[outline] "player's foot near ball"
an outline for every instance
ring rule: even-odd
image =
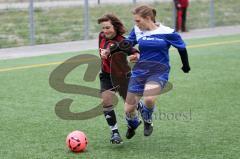
[[[122,144],[123,143],[123,139],[122,141],[121,137],[119,133],[112,133],[111,140],[110,138],[110,143],[115,144]]]

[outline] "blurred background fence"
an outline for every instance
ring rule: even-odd
[[[42,44],[63,42],[97,38],[98,33],[101,29],[96,22],[98,18],[105,13],[113,12],[123,21],[129,32],[133,24],[131,10],[136,4],[146,3],[155,7],[157,11],[157,20],[166,25],[174,28],[175,21],[173,0],[104,0],[0,0],[0,48],[13,47],[28,45]],[[190,5],[188,9],[187,24],[188,30],[200,28],[235,25],[240,25],[240,0],[190,0]]]

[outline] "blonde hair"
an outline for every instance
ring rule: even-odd
[[[150,6],[146,5],[141,5],[139,6],[138,6],[132,10],[132,14],[136,15],[136,14],[142,17],[142,18],[146,18],[148,15],[155,24],[156,20],[155,21],[156,14],[156,10]]]

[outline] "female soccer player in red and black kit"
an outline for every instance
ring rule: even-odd
[[[113,101],[114,93],[118,91],[119,95],[125,100],[127,91],[128,82],[128,78],[124,78],[128,74],[123,74],[124,77],[121,79],[125,79],[125,81],[119,81],[124,84],[126,89],[120,88],[114,83],[111,75],[122,71],[115,68],[113,69],[116,65],[121,67],[122,70],[128,71],[130,69],[127,62],[127,56],[120,56],[114,59],[114,55],[111,51],[111,47],[122,42],[125,38],[123,35],[126,31],[122,23],[115,15],[111,14],[106,14],[97,20],[99,25],[100,23],[102,30],[99,35],[99,53],[102,61],[101,70],[100,75],[99,73],[101,92],[101,97],[103,101],[103,112],[109,126],[112,131],[110,142],[114,144],[118,144],[123,143],[119,133],[117,124],[116,115],[114,110]],[[133,62],[138,59],[138,52],[136,49],[132,48],[126,53],[129,55],[129,60]],[[114,66],[112,65],[117,64]]]

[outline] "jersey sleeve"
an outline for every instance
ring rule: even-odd
[[[130,33],[128,37],[127,36],[127,40],[129,40],[132,44],[132,46],[134,46],[138,43],[137,42],[135,31],[134,28],[133,28]]]
[[[174,33],[168,34],[166,36],[166,41],[171,45],[176,48],[181,50],[186,48],[186,45],[179,34],[176,32],[172,32]]]

